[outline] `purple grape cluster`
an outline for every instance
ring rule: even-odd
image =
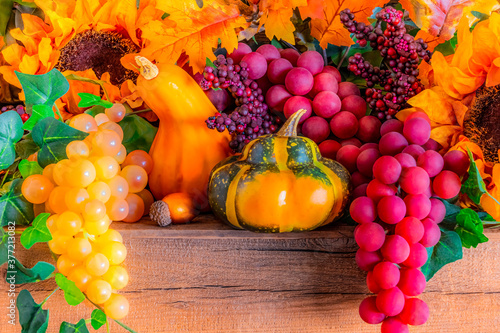
[[[365,79],[367,83],[366,100],[379,119],[390,119],[405,105],[407,100],[422,91],[423,87],[418,78],[418,67],[420,60],[430,61],[430,53],[427,49],[427,45],[421,38],[417,39],[407,33],[403,19],[403,13],[388,5],[375,15],[377,20],[375,26],[369,25],[354,20],[354,15],[348,8],[342,11],[340,17],[341,21],[349,32],[354,33],[359,45],[363,47],[369,44],[372,49],[379,51],[384,60],[380,67],[375,67],[363,58],[362,54],[358,53],[349,58],[348,70]],[[384,21],[386,29],[381,28]],[[374,88],[377,84],[381,89]]]
[[[230,113],[217,113],[206,120],[208,128],[217,130],[222,133],[227,129],[232,136],[232,139],[229,144],[230,148],[236,152],[240,152],[247,143],[261,135],[274,133],[277,129],[277,125],[278,119],[270,113],[268,106],[264,101],[263,91],[259,86],[256,81],[249,79],[248,66],[243,60],[236,65],[232,58],[227,58],[223,55],[218,55],[214,62],[215,68],[209,66],[205,67],[203,74],[203,78],[199,83],[203,90],[214,88],[228,89],[234,98],[237,108]]]

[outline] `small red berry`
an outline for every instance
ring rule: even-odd
[[[30,117],[30,115],[26,113],[25,113],[21,115],[21,118],[23,122],[26,122]]]

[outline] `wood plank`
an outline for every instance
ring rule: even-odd
[[[354,257],[357,247],[352,237],[353,228],[348,226],[328,226],[318,230],[305,233],[273,234],[258,234],[233,229],[213,220],[212,216],[202,216],[197,223],[160,228],[149,221],[139,224],[114,223],[115,228],[121,231],[129,253],[126,263],[132,281],[123,292],[130,300],[131,312],[124,322],[139,332],[354,332],[358,333],[379,332],[381,328],[363,323],[357,313],[358,304],[368,293],[364,280],[365,274],[356,267]],[[412,328],[410,332],[470,332],[487,333],[500,331],[500,261],[495,260],[500,254],[500,231],[488,231],[489,242],[474,249],[464,251],[464,259],[445,267],[430,281],[422,298],[427,301],[431,309],[431,318],[425,326]],[[76,322],[82,318],[89,318],[93,307],[88,304],[72,307],[65,304],[60,292],[46,303],[51,312],[51,322],[48,332],[57,332],[61,321]],[[37,253],[37,257],[29,256],[17,246],[20,260],[29,267],[39,260],[51,261],[46,244],[36,244],[29,253]],[[34,285],[20,286],[18,290],[26,288],[32,292],[37,302],[43,300],[56,286],[51,280]],[[18,324],[14,330],[2,318],[0,332],[21,332]],[[112,332],[125,331],[113,323]],[[2,289],[1,305],[5,304],[6,294]]]

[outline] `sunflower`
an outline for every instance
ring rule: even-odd
[[[142,105],[142,101],[137,95],[134,82],[137,74],[121,65],[120,60],[124,55],[140,51],[141,45],[139,23],[148,21],[148,13],[137,8],[135,0],[70,0],[66,1],[48,0],[34,0],[38,7],[43,11],[45,19],[29,14],[22,14],[23,29],[16,28],[9,31],[15,42],[3,49],[2,53],[5,63],[0,68],[0,73],[10,85],[21,87],[14,71],[32,74],[44,74],[55,67],[65,74],[74,74],[91,79],[104,81],[111,101],[128,101],[132,108]],[[70,80],[71,91],[57,102],[66,112],[73,113],[83,112],[77,106],[78,99],[77,92],[100,93],[100,88],[92,83]]]
[[[438,51],[433,54],[430,65],[423,63],[421,67],[421,79],[427,88],[407,102],[413,107],[399,113],[398,118],[403,120],[413,111],[424,111],[430,117],[432,129],[431,137],[443,147],[443,151],[458,149],[466,152],[471,151],[489,193],[482,196],[481,207],[496,219],[500,221],[500,159],[500,14],[494,12],[488,19],[477,23],[471,33],[468,20],[463,17],[458,27],[458,43],[454,54],[446,57]],[[461,198],[463,204],[467,206],[473,203],[466,198]]]

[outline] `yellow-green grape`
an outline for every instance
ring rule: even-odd
[[[83,113],[72,117],[70,121],[69,126],[70,126],[81,131],[88,133],[97,131],[97,124],[95,120],[92,116],[88,114]]]
[[[95,135],[92,140],[92,154],[95,156],[115,156],[119,151],[121,147],[121,141],[119,135],[115,132],[111,130],[105,129],[103,130],[99,130]]]
[[[105,302],[110,298],[112,291],[111,287],[109,283],[101,279],[93,279],[87,287],[86,294],[90,301],[96,304],[101,304]]]
[[[67,186],[67,174],[69,171],[69,160],[65,159],[61,160],[61,161],[57,162],[53,169],[53,171],[52,175],[54,180],[57,185],[62,186]]]
[[[97,178],[105,181],[111,179],[117,175],[120,170],[120,167],[117,161],[113,157],[109,156],[103,156],[96,159],[93,163],[96,169]]]
[[[104,203],[99,200],[95,199],[91,200],[90,200],[85,203],[85,207],[83,212],[83,216],[85,220],[98,220],[104,218],[106,215],[106,207]]]
[[[122,128],[116,122],[110,121],[100,125],[97,129],[102,130],[106,129],[111,130],[117,133],[120,139],[121,142],[123,139],[124,134]]]
[[[120,103],[114,103],[112,107],[105,109],[105,113],[112,122],[117,122],[122,121],[126,113],[126,109],[124,105]]]
[[[46,224],[51,234],[54,234],[57,230],[57,219],[59,215],[60,214],[54,214],[50,215],[46,222]]]
[[[104,113],[98,113],[94,118],[98,126],[100,126],[102,124],[110,121],[109,117]]]
[[[66,153],[68,158],[71,159],[82,158],[86,158],[90,155],[90,151],[88,146],[84,141],[76,140],[71,142],[66,146]]]
[[[92,251],[92,246],[88,240],[84,238],[78,237],[73,239],[68,242],[68,248],[67,253],[70,258],[76,261],[83,261]]]
[[[126,247],[121,243],[119,242],[111,242],[101,247],[100,252],[105,255],[108,259],[110,264],[113,265],[119,265],[125,260],[127,253]]]
[[[85,292],[92,279],[93,278],[91,274],[89,274],[83,265],[78,265],[72,269],[68,275],[68,279],[74,282],[77,287],[80,291]]]
[[[107,183],[110,188],[111,192],[111,196],[121,199],[125,199],[129,192],[129,187],[128,183],[126,179],[118,175],[108,181]]]
[[[57,263],[57,268],[60,273],[66,276],[68,275],[73,268],[79,264],[79,261],[76,261],[71,258],[66,254],[63,254],[58,258]]]
[[[42,175],[38,174],[34,174],[29,176],[24,180],[22,184],[21,191],[25,199],[34,204],[39,204],[43,203],[47,201],[54,187],[53,183],[46,177]]]
[[[89,199],[95,199],[105,203],[108,201],[111,196],[111,190],[109,186],[109,185],[102,181],[97,181],[87,186],[87,191],[89,195]]]
[[[87,190],[82,188],[71,188],[66,194],[65,199],[65,203],[69,210],[80,213],[84,210],[85,202],[89,199],[89,195]]]
[[[93,253],[86,258],[85,262],[85,266],[88,272],[89,273],[94,276],[100,276],[104,274],[108,271],[110,265],[108,259],[104,254],[100,253]]]
[[[118,242],[122,243],[123,239],[121,235],[117,230],[113,229],[108,229],[105,233],[96,238],[96,239],[95,243],[100,245],[98,246],[103,246],[110,242]]]
[[[75,161],[71,161],[71,171],[67,175],[66,180],[69,186],[74,187],[82,187],[84,188],[91,184],[96,178],[96,170],[93,164],[89,160],[85,159],[80,159]]]
[[[63,213],[63,212],[68,210],[68,208],[65,203],[65,199],[66,195],[71,189],[70,187],[66,186],[56,186],[52,191],[46,204],[48,203],[48,208],[49,208],[53,211],[58,214]]]
[[[106,204],[106,210],[109,217],[112,221],[120,221],[127,217],[127,216],[129,212],[129,207],[127,201],[123,199],[112,197],[111,197]]]
[[[104,234],[104,233],[108,231],[109,226],[112,222],[106,214],[102,219],[96,220],[86,220],[83,227],[87,233],[88,233],[95,236]]]
[[[56,164],[53,163],[48,165],[43,169],[42,175],[46,177],[54,184],[56,184],[56,183],[53,177],[53,172]]]
[[[110,266],[108,270],[102,277],[102,278],[110,284],[113,289],[118,290],[123,288],[128,284],[129,280],[129,276],[126,269],[121,266],[118,265],[114,266]]]
[[[120,151],[114,157],[116,161],[120,164],[121,164],[125,161],[127,154],[126,147],[123,145],[121,145]]]
[[[54,232],[53,234],[52,232],[52,240],[49,241],[48,244],[51,251],[56,254],[63,254],[67,252],[69,243],[73,238],[69,236],[59,234],[58,232]]]
[[[146,171],[141,167],[137,165],[129,165],[122,169],[120,175],[126,179],[129,186],[129,193],[136,193],[142,191],[146,187],[148,180],[148,176]]]
[[[67,211],[60,214],[57,219],[57,226],[58,232],[62,235],[69,236],[73,236],[77,234],[80,230],[82,226],[82,220],[80,216],[74,212],[70,211]]]
[[[113,293],[108,300],[103,304],[105,314],[109,317],[113,319],[118,320],[123,318],[128,315],[129,309],[129,303],[127,299],[122,295],[117,294]]]

